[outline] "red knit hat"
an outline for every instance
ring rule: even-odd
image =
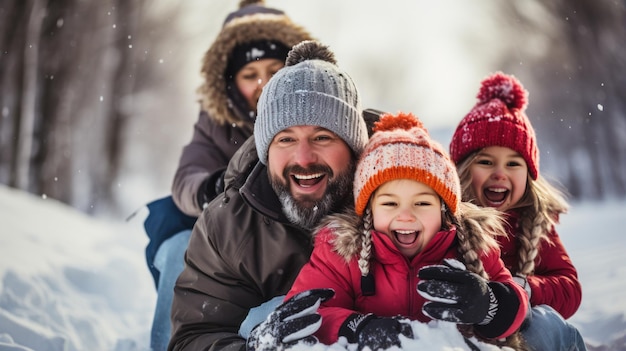
[[[531,177],[536,180],[539,172],[539,154],[534,130],[525,112],[527,104],[527,92],[515,77],[498,72],[483,80],[477,97],[479,101],[475,106],[461,121],[457,127],[450,145],[450,154],[455,163],[459,163],[473,152],[489,146],[498,146],[507,147],[519,153],[525,159]]]
[[[399,179],[412,179],[428,185],[441,197],[451,212],[455,215],[461,197],[459,180],[455,166],[442,146],[431,138],[420,120],[412,114],[400,113],[397,115],[383,114],[375,124],[374,133],[365,148],[357,166],[354,184],[355,208],[357,214],[362,215],[374,191],[387,181]]]

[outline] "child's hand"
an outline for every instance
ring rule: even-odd
[[[434,319],[463,324],[475,324],[484,325],[489,323],[494,317],[498,309],[498,302],[487,280],[474,273],[467,271],[465,266],[457,260],[446,259],[442,265],[435,265],[424,267],[420,270],[418,275],[421,280],[417,286],[418,293],[430,301],[425,303],[422,309],[425,314]]]

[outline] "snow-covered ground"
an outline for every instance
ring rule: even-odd
[[[129,222],[94,219],[55,201],[23,193],[0,185],[0,351],[26,350],[45,351],[68,350],[141,351],[148,350],[149,329],[156,296],[150,274],[144,262],[144,248],[148,241],[142,231],[140,219]],[[625,350],[626,328],[626,265],[622,256],[626,248],[626,236],[621,221],[626,214],[626,201],[573,204],[570,214],[564,216],[558,230],[578,270],[583,286],[583,304],[571,322],[578,326],[587,342],[604,350]],[[421,325],[418,333],[423,336],[421,349],[466,350],[462,345],[454,344],[454,329],[445,324],[437,328]],[[331,350],[343,349],[336,344]]]

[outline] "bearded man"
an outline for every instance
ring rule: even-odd
[[[240,148],[231,161],[225,175],[225,191],[210,203],[196,222],[185,257],[185,268],[177,280],[172,308],[172,336],[168,350],[246,350],[246,339],[239,334],[239,327],[251,309],[288,291],[300,269],[309,259],[313,246],[312,231],[325,215],[341,210],[352,201],[352,186],[356,161],[368,139],[368,131],[362,112],[359,94],[353,81],[348,74],[337,67],[334,55],[327,47],[309,40],[294,46],[288,56],[285,67],[275,74],[264,88],[258,103],[258,113],[253,137]]]

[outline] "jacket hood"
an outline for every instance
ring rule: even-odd
[[[233,18],[225,24],[215,40],[203,57],[201,72],[203,83],[197,90],[200,97],[201,108],[219,124],[230,123],[240,125],[244,123],[244,116],[240,116],[229,103],[226,88],[225,72],[230,54],[237,45],[253,41],[266,40],[279,41],[289,48],[302,41],[313,39],[307,30],[291,21],[287,15],[278,13],[253,13],[240,17]]]

